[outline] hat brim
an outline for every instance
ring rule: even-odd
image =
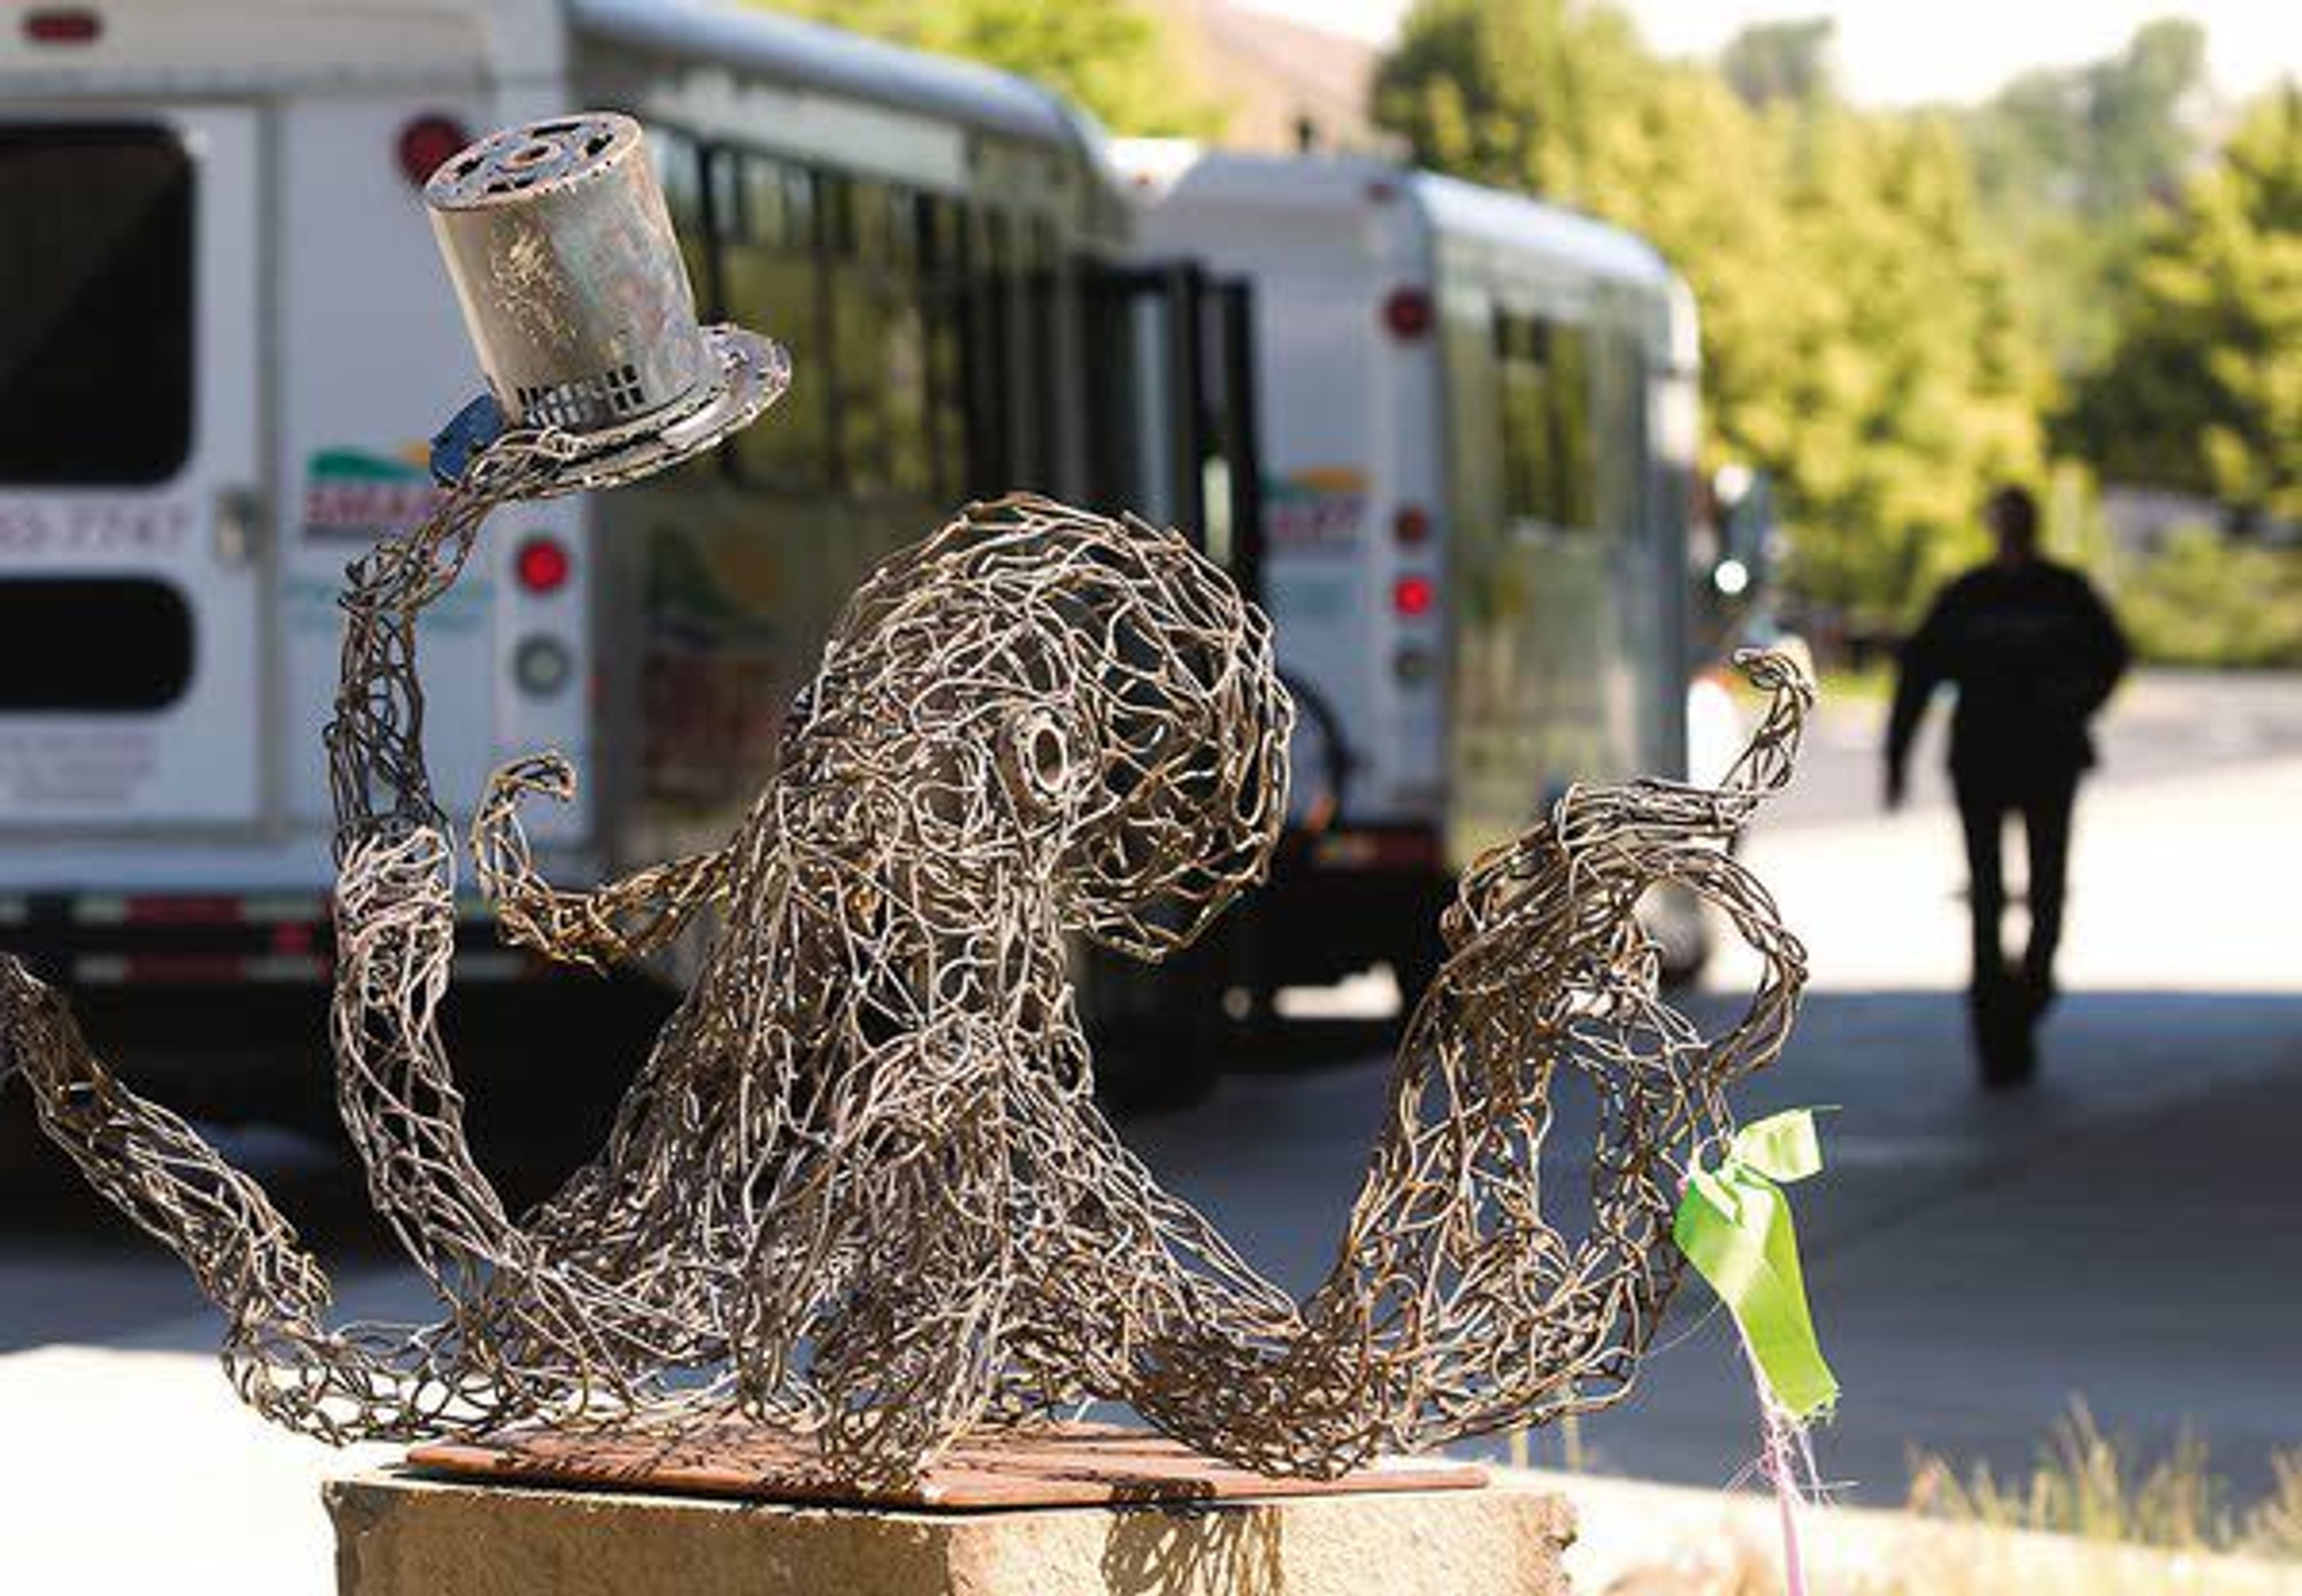
[[[792,366],[787,352],[776,341],[729,324],[704,327],[705,339],[719,364],[719,377],[699,401],[668,419],[651,422],[640,430],[620,429],[618,437],[562,463],[540,486],[523,490],[521,496],[541,499],[622,486],[665,471],[710,449],[756,419],[788,390]]]

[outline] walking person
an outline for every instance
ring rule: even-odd
[[[2112,615],[2084,576],[2038,554],[2037,503],[2028,491],[2010,485],[1992,495],[1985,518],[1997,542],[1994,558],[1949,583],[1903,648],[1886,752],[1886,799],[1890,810],[1903,799],[1908,749],[1936,688],[1947,682],[1957,689],[1948,760],[1969,860],[1973,957],[1970,1004],[1982,1079],[1993,1088],[2020,1084],[2035,1072],[2034,1025],[2054,1000],[2054,962],[2062,933],[2071,812],[2079,777],[2096,759],[2088,727],[2127,667],[2129,648]],[[2000,935],[2006,898],[2002,861],[2002,830],[2009,814],[2022,819],[2028,869],[2029,937],[2020,961],[2009,966]]]

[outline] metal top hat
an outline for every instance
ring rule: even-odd
[[[444,163],[425,184],[424,201],[492,397],[495,427],[558,433],[573,451],[542,494],[604,487],[655,473],[710,448],[755,418],[788,387],[789,358],[777,344],[736,327],[699,325],[683,258],[637,123],[622,114],[600,113],[556,118],[490,134]]]

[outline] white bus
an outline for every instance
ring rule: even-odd
[[[1212,153],[1171,140],[1115,146],[1138,206],[1136,249],[1147,258],[1186,257],[1243,279],[1252,291],[1261,491],[1259,595],[1273,617],[1278,659],[1300,709],[1290,830],[1273,886],[1238,920],[1233,966],[1252,970],[1257,988],[1326,979],[1387,956],[1411,995],[1437,959],[1436,919],[1454,873],[1486,847],[1518,833],[1567,783],[1686,770],[1688,532],[1697,438],[1697,343],[1692,295],[1651,248],[1634,236],[1566,210],[1367,158]],[[1701,921],[1683,902],[1656,916],[1668,962],[1684,970],[1701,962]]]
[[[1263,159],[1137,147],[1123,181],[1090,123],[1024,80],[702,0],[147,0],[0,5],[0,237],[32,242],[0,256],[0,943],[75,982],[317,981],[326,971],[329,805],[317,739],[335,685],[343,565],[432,503],[424,441],[477,383],[418,197],[430,168],[477,130],[576,107],[626,110],[647,124],[703,312],[771,332],[794,352],[792,393],[719,456],[642,487],[507,512],[424,635],[433,779],[453,810],[503,757],[558,745],[587,778],[580,803],[530,812],[550,870],[569,884],[720,840],[755,791],[830,617],[870,563],[973,496],[1025,486],[1194,528],[1276,615],[1281,657],[1305,709],[1295,825],[1273,889],[1170,979],[1083,966],[1097,1014],[1165,1018],[1388,957],[1415,984],[1450,871],[1570,779],[1682,768],[1684,512],[1693,429],[1693,318],[1684,290],[1637,239],[1561,212],[1367,161]],[[464,975],[523,970],[473,916]]]
[[[626,110],[647,124],[703,313],[766,331],[794,349],[797,380],[783,404],[718,457],[641,489],[521,508],[492,525],[476,568],[425,623],[426,752],[451,812],[507,755],[557,745],[586,777],[578,804],[531,811],[550,869],[571,883],[726,835],[767,770],[780,718],[836,607],[869,565],[972,496],[1024,485],[1106,505],[1175,497],[1149,480],[1210,452],[1196,407],[1179,406],[1153,457],[1133,421],[1165,377],[1124,338],[1167,288],[1120,267],[1128,217],[1093,129],[1054,95],[1017,78],[700,0],[11,0],[0,8],[0,940],[73,982],[315,979],[326,970],[329,801],[317,739],[336,684],[340,575],[348,560],[430,506],[425,441],[478,381],[419,200],[428,172],[475,132],[576,107]],[[518,966],[476,935],[466,974]]]

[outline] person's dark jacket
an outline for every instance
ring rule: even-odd
[[[2128,664],[2129,648],[2114,620],[2086,579],[2069,567],[2036,559],[2015,563],[1998,561],[1976,568],[1948,584],[1900,652],[1900,676],[1888,733],[1888,768],[1897,785],[1914,734],[1935,687],[1947,681],[1958,690],[1950,743],[1950,767],[1962,777],[1984,780],[2069,775],[2094,762],[2087,723],[2109,695]]]

